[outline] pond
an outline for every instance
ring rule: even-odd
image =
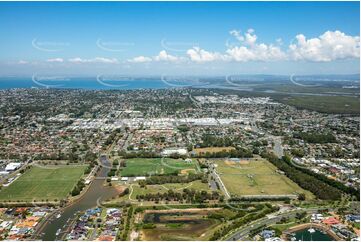
[[[145,240],[207,240],[206,233],[208,231],[219,223],[217,220],[207,218],[207,212],[201,210],[198,212],[178,212],[180,211],[174,212],[170,211],[149,213],[145,213],[143,221],[145,223],[152,223],[157,227],[150,229],[142,229],[142,239]]]

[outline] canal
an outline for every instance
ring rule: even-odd
[[[93,180],[88,189],[82,197],[69,206],[62,210],[60,218],[54,218],[48,222],[42,230],[42,234],[41,239],[47,241],[56,240],[60,240],[62,236],[67,228],[68,222],[73,220],[76,218],[76,214],[90,208],[97,206],[99,202],[100,202],[113,197],[117,195],[118,193],[116,189],[112,187],[108,186],[104,186],[104,183],[111,166],[111,165],[106,156],[101,156],[100,159],[101,167],[94,180]],[[60,233],[58,236],[56,234],[59,229]]]

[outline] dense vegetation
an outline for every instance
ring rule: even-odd
[[[223,195],[221,195],[216,191],[210,192],[212,193],[205,191],[197,191],[194,189],[188,189],[184,188],[182,192],[178,192],[171,190],[169,190],[165,193],[158,193],[154,194],[150,193],[143,195],[138,195],[137,194],[136,199],[140,201],[153,201],[157,203],[164,200],[167,201],[176,201],[181,202],[185,201],[188,203],[205,203],[203,202],[214,200],[223,201],[224,199]]]
[[[79,195],[82,190],[85,186],[84,181],[83,179],[80,179],[77,184],[73,189],[71,193],[72,197],[73,196]]]
[[[351,114],[359,114],[360,110],[360,100],[358,97],[344,96],[294,96],[286,98],[282,97],[278,98],[272,97],[276,100],[289,105],[295,106],[296,108],[314,110],[323,113]]]
[[[169,175],[157,176],[152,176],[144,180],[139,181],[139,184],[141,187],[147,185],[163,184],[170,183],[188,183],[197,180],[203,180],[201,181],[207,183],[207,177],[203,174],[190,174],[186,176]]]
[[[296,133],[294,134],[294,138],[298,138],[303,140],[309,143],[321,143],[319,144],[326,143],[335,143],[337,142],[336,138],[333,134],[329,133],[323,133],[325,134],[313,132],[302,132],[300,133]]]
[[[243,148],[238,148],[230,150],[227,151],[225,150],[217,152],[210,152],[200,153],[196,155],[194,155],[194,157],[201,158],[222,158],[226,157],[235,158],[249,158],[253,157],[253,151]]]
[[[130,228],[130,225],[134,210],[133,206],[130,206],[127,211],[126,214],[123,215],[126,216],[126,221],[123,233],[121,237],[122,240],[125,241],[129,239],[127,239]]]
[[[119,151],[118,154],[119,156],[127,159],[136,158],[160,158],[162,157],[158,154],[154,152],[147,152],[143,151],[137,152],[130,152],[128,153],[124,151]]]
[[[218,240],[222,239],[222,237],[226,235],[232,230],[240,227],[250,222],[254,221],[263,217],[270,213],[274,212],[275,211],[279,209],[276,207],[272,207],[272,205],[268,204],[267,203],[261,212],[250,213],[246,211],[240,211],[237,217],[239,219],[236,219],[229,224],[223,226],[214,233],[210,239],[211,240]]]
[[[293,166],[296,169],[303,172],[304,173],[314,177],[319,180],[329,185],[338,189],[343,192],[356,197],[359,199],[360,199],[360,191],[352,187],[349,187],[340,182],[339,181],[327,178],[325,175],[321,174],[317,174],[310,170],[306,168],[304,168]],[[287,164],[292,165],[290,162],[290,158],[289,157],[285,157],[284,159]]]
[[[198,145],[198,146],[202,148],[207,147],[225,147],[232,146],[234,145],[234,141],[229,137],[218,137],[214,135],[211,135],[207,134],[202,136],[202,143]]]

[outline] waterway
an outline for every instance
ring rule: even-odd
[[[57,218],[54,218],[46,224],[42,231],[43,234],[41,238],[43,240],[49,241],[56,240],[60,240],[66,229],[69,224],[69,221],[76,219],[76,214],[90,208],[97,206],[100,202],[113,197],[117,195],[118,193],[116,189],[108,186],[104,186],[105,180],[110,169],[110,163],[105,156],[101,156],[100,161],[102,165],[100,170],[97,174],[97,178],[93,180],[88,189],[82,197],[78,200],[69,206],[64,209],[61,213],[61,217]],[[56,233],[60,228],[60,233],[57,237]]]
[[[295,237],[297,241],[301,240],[302,241],[333,241],[333,238],[327,234],[325,234],[320,231],[316,229],[314,233],[311,233],[307,230],[310,228],[306,228],[308,229],[305,229],[295,232]]]

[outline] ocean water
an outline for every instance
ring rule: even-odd
[[[56,78],[52,80],[47,79],[35,78],[28,78],[9,77],[5,78],[0,78],[0,89],[23,88],[54,88],[77,89],[100,90],[106,90],[117,89],[121,90],[130,89],[159,89],[166,88],[183,87],[187,87],[192,86],[188,83],[170,83],[159,80],[152,79],[146,80],[138,79],[140,80],[127,80],[125,79],[120,81],[104,80],[99,79],[95,78]]]

